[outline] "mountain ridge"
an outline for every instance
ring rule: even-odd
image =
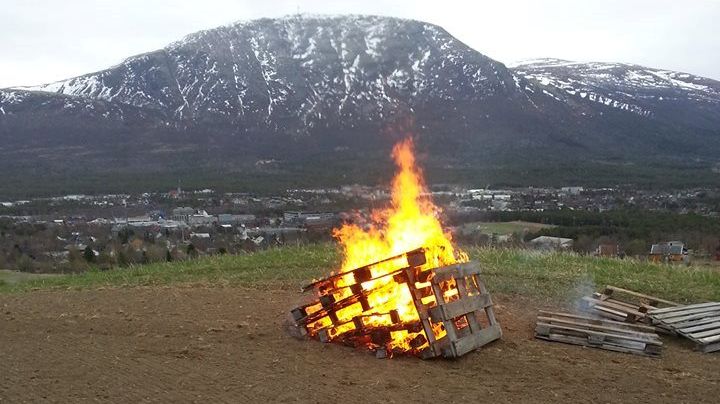
[[[44,85],[0,90],[0,138],[6,146],[0,152],[10,168],[27,164],[12,155],[20,153],[40,167],[65,169],[66,152],[53,152],[53,146],[76,151],[76,165],[95,173],[137,165],[138,171],[152,167],[170,175],[178,170],[253,170],[252,161],[269,158],[289,162],[280,172],[297,169],[296,161],[334,159],[340,149],[373,162],[385,159],[391,143],[412,132],[433,161],[430,167],[457,167],[473,171],[502,166],[542,167],[543,161],[623,161],[638,163],[648,160],[680,162],[691,159],[711,167],[720,148],[720,82],[688,74],[619,63],[583,63],[549,59],[508,67],[467,46],[439,26],[419,21],[377,16],[291,17],[244,21],[187,35],[161,49],[133,56],[110,68]],[[32,154],[40,145],[44,155]]]

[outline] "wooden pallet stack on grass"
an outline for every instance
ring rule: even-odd
[[[667,307],[675,307],[680,304],[674,302],[630,290],[608,285],[604,290],[582,298],[583,309],[588,313],[596,315],[612,320],[633,323],[639,323],[650,324],[652,323],[647,314],[649,310]]]
[[[693,341],[696,345],[696,349],[702,352],[709,352],[720,351],[720,302],[711,302],[658,309],[654,309],[649,311],[648,315],[656,326],[661,327]]]
[[[535,333],[536,338],[545,340],[577,345],[588,347],[653,357],[657,357],[661,355],[663,345],[653,327],[639,324],[630,324],[618,321],[601,319],[576,314],[545,311],[541,310],[538,315]]]

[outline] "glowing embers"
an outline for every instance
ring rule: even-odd
[[[435,268],[427,268],[427,263],[432,261],[432,250],[421,248],[368,265],[356,268],[315,282],[307,286],[305,290],[314,290],[316,299],[291,311],[298,332],[324,342],[334,342],[374,351],[379,358],[398,354],[410,354],[425,358],[441,356],[449,358],[458,357],[501,337],[501,329],[494,316],[491,298],[479,277],[480,269],[472,261]]]

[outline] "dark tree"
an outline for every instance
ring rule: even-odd
[[[88,262],[94,262],[95,260],[95,256],[94,252],[90,246],[87,246],[84,250],[83,254],[83,258]]]
[[[186,252],[188,256],[193,257],[197,257],[198,253],[196,248],[191,242],[187,247]]]

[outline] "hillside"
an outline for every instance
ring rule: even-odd
[[[416,135],[432,180],[506,184],[654,182],[665,182],[668,173],[678,169],[698,170],[691,177],[705,184],[716,179],[710,170],[720,149],[720,82],[687,74],[620,64],[586,64],[553,60],[535,61],[510,68],[465,45],[439,26],[417,21],[374,16],[290,17],[243,22],[195,33],[164,48],[128,58],[120,64],[98,72],[32,87],[0,90],[0,169],[12,174],[0,195],[21,186],[34,193],[61,184],[90,192],[139,186],[132,181],[148,171],[155,175],[143,178],[143,186],[156,188],[174,185],[180,177],[188,182],[257,186],[230,177],[266,178],[268,184],[291,175],[290,184],[310,180],[314,185],[356,181],[376,183],[381,177],[391,143],[408,134]],[[273,167],[257,167],[257,161],[274,160]]]
[[[670,402],[706,402],[707,392],[717,386],[718,355],[692,352],[686,341],[664,335],[662,357],[652,359],[626,354],[543,341],[533,338],[539,309],[573,310],[579,297],[608,282],[680,301],[719,300],[720,273],[704,269],[667,266],[564,254],[539,254],[533,251],[486,249],[470,251],[471,257],[481,262],[503,338],[457,360],[420,360],[415,358],[379,359],[361,349],[294,338],[287,332],[288,311],[304,300],[298,286],[317,276],[323,276],[337,266],[338,254],[332,245],[280,248],[240,256],[215,256],[192,261],[166,263],[37,280],[10,286],[0,284],[3,330],[0,334],[0,360],[9,371],[0,394],[32,403],[51,396],[62,401],[142,401],[151,396],[164,401],[182,401],[191,396],[216,401],[256,400],[317,402],[322,400],[415,402],[417,397],[432,397],[449,402],[465,397],[494,396],[514,402],[526,402],[530,390],[534,401],[555,403],[559,395],[572,402],[587,400],[621,402],[630,398],[639,402],[656,395]],[[424,379],[443,380],[446,388],[416,381]],[[606,383],[596,383],[601,373]]]
[[[689,153],[702,154],[698,147],[704,141],[715,141],[720,123],[720,82],[690,74],[621,63],[585,63],[554,59],[540,59],[521,63],[513,66],[513,71],[534,84],[549,96],[574,108],[579,113],[586,115],[598,113],[596,106],[600,105],[646,118],[672,129],[667,137],[659,136],[655,138],[638,136],[638,140],[661,143],[654,146]]]

